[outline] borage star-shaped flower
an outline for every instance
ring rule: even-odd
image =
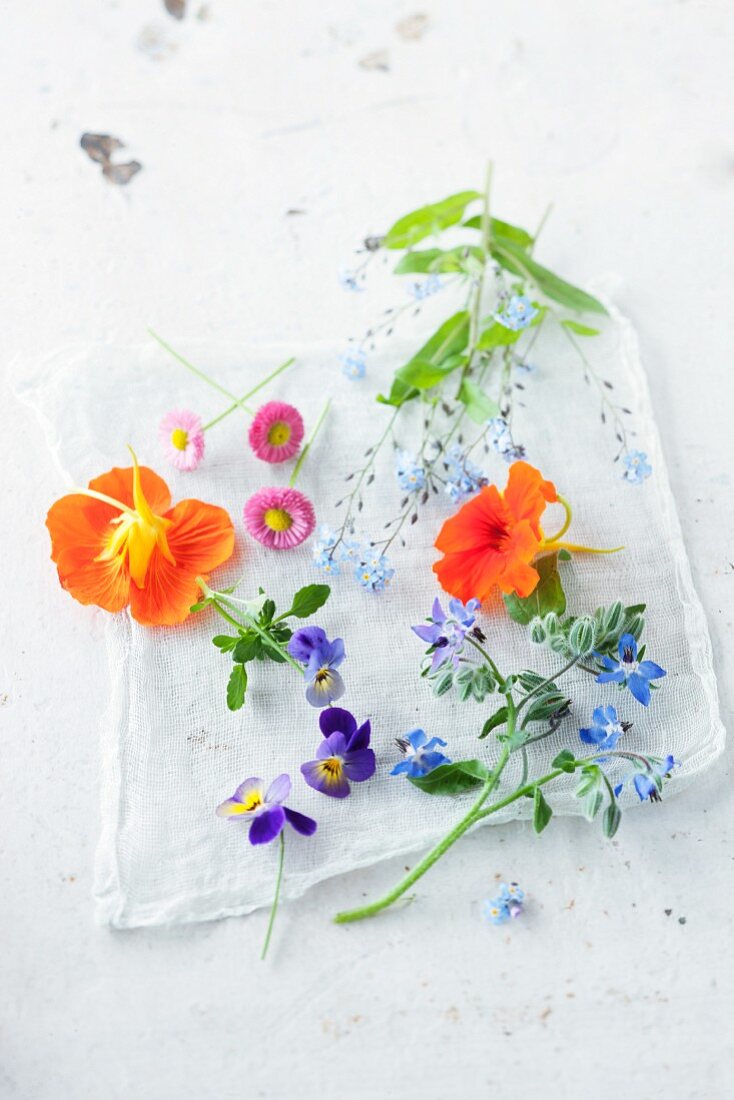
[[[628,688],[633,696],[644,706],[648,706],[651,698],[650,682],[665,676],[667,672],[654,662],[647,660],[638,661],[638,643],[632,634],[626,633],[620,639],[618,646],[618,660],[616,661],[608,656],[598,654],[605,669],[596,678],[597,683],[613,682]]]

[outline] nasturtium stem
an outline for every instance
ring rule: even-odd
[[[289,487],[294,487],[300,472],[302,466],[310,449],[314,442],[331,406],[331,399],[328,399],[325,404],[319,416],[308,440],[300,453],[289,482]]]
[[[552,536],[544,536],[544,541],[548,543],[553,543],[562,537],[566,532],[570,526],[572,519],[572,510],[570,504],[565,498],[558,494],[557,500],[563,507],[565,511],[565,520],[561,528]]]
[[[269,946],[276,916],[278,907],[283,874],[285,841],[284,843],[284,831],[281,831],[279,838],[279,855],[275,894],[272,905],[265,939],[261,955],[261,960],[265,960]]]

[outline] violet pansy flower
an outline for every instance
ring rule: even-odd
[[[308,785],[326,795],[337,798],[347,797],[350,792],[350,782],[361,782],[371,778],[376,769],[375,754],[369,746],[371,731],[369,719],[358,727],[355,717],[347,710],[336,707],[330,707],[320,712],[319,723],[324,738],[316,754],[316,759],[305,763],[301,767],[301,771]]]
[[[311,705],[317,707],[324,707],[340,698],[345,693],[345,686],[341,676],[337,670],[345,658],[344,641],[339,637],[330,642],[322,628],[316,627],[306,627],[295,632],[288,644],[288,651],[291,657],[305,665],[304,674],[307,681],[306,698]]]
[[[300,835],[312,836],[318,826],[314,820],[283,805],[291,790],[291,780],[287,774],[281,774],[271,784],[265,793],[263,780],[257,777],[248,778],[238,787],[232,797],[226,800],[217,807],[216,812],[219,817],[244,819],[251,822],[248,837],[251,845],[259,845],[268,843],[279,837],[287,821]]]

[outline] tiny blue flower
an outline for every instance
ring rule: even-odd
[[[430,274],[425,280],[417,281],[410,284],[408,289],[412,297],[419,302],[439,292],[443,289],[443,283],[437,274]]]
[[[669,754],[663,759],[653,764],[650,770],[632,773],[623,779],[615,788],[615,796],[619,795],[627,782],[631,779],[636,792],[640,801],[648,800],[655,802],[662,801],[661,791],[664,778],[668,778],[674,767],[680,766],[680,762]]]
[[[340,360],[342,364],[342,373],[351,380],[358,380],[364,377],[366,370],[366,352],[360,348],[356,348],[350,350],[341,356]]]
[[[447,743],[438,737],[428,738],[425,732],[421,729],[415,729],[407,734],[405,738],[398,738],[396,742],[404,757],[392,770],[390,774],[395,775],[405,774],[410,778],[420,778],[441,765],[451,763],[450,759],[437,750],[435,746],[446,747]]]
[[[647,460],[647,454],[638,450],[632,450],[623,456],[622,461],[624,468],[622,478],[629,483],[635,485],[639,485],[652,474],[652,467]]]
[[[514,443],[510,427],[504,417],[498,416],[487,421],[489,443],[495,451],[509,463],[525,456],[525,448]]]
[[[365,290],[364,285],[360,285],[359,280],[359,273],[349,269],[343,269],[339,275],[339,282],[343,289],[353,292],[361,292]]]
[[[499,887],[499,892],[496,898],[486,900],[484,906],[484,916],[491,924],[498,925],[505,924],[508,920],[517,918],[523,912],[525,893],[515,882],[509,884],[501,883]]]
[[[624,634],[620,639],[618,647],[619,660],[615,661],[607,656],[600,656],[605,669],[597,675],[596,683],[614,682],[627,687],[638,702],[645,706],[649,705],[651,694],[650,681],[666,676],[666,671],[654,662],[648,660],[638,661],[638,645],[632,634]]]
[[[581,741],[587,744],[593,745],[602,750],[610,750],[615,748],[620,736],[630,728],[631,723],[620,722],[616,709],[612,706],[596,707],[593,713],[591,727],[579,729],[579,734]]]
[[[355,567],[355,576],[361,586],[369,591],[380,592],[389,586],[395,572],[390,566],[388,558],[377,550],[371,548],[361,555],[361,559]]]
[[[395,466],[398,483],[402,490],[408,492],[419,492],[425,488],[425,471],[416,458],[407,451],[399,450],[395,456]]]
[[[509,300],[501,313],[496,315],[496,320],[511,331],[519,331],[528,327],[539,312],[526,295],[513,295]]]
[[[447,452],[444,459],[446,470],[446,477],[445,490],[454,504],[460,503],[468,497],[472,495],[488,482],[483,471],[469,461],[458,444],[454,444]]]
[[[510,913],[508,905],[502,899],[485,900],[483,912],[485,919],[495,926],[501,925],[510,920]]]

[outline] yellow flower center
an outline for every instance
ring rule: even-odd
[[[183,428],[175,428],[171,435],[171,444],[177,449],[181,451],[185,451],[188,441],[188,434]]]
[[[330,778],[335,778],[340,776],[342,769],[342,763],[340,758],[336,757],[332,757],[326,759],[321,762],[321,768]]]
[[[273,531],[280,532],[289,530],[293,524],[293,520],[290,514],[282,508],[271,508],[266,510],[264,517],[264,523]]]
[[[252,812],[262,804],[262,798],[259,791],[251,791],[242,804],[243,808],[243,812]]]
[[[281,446],[287,443],[291,436],[291,428],[288,423],[280,421],[275,421],[270,427],[267,434],[267,439],[270,444],[274,446]]]

